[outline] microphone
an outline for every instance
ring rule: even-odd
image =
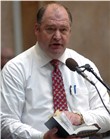
[[[94,82],[88,79],[86,74],[84,73],[83,72],[78,66],[78,64],[74,59],[70,58],[69,57],[66,61],[66,65],[71,71],[75,71],[79,74],[89,82],[94,86],[95,86]]]

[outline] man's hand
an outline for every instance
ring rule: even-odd
[[[84,122],[80,114],[75,113],[67,111],[64,111],[64,112],[73,125],[77,125],[76,126],[80,125]]]
[[[42,139],[58,139],[57,135],[56,134],[58,130],[57,128],[54,128],[48,131],[44,134],[44,138]]]
[[[82,139],[80,138],[74,138],[71,136],[66,137],[68,138],[62,138],[58,137],[56,133],[57,133],[58,129],[56,128],[54,128],[48,131],[44,134],[44,138],[42,139]]]

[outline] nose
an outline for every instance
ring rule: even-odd
[[[60,30],[56,30],[53,36],[54,39],[56,40],[60,40],[61,38],[61,34]]]

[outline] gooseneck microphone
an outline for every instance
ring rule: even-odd
[[[71,71],[75,71],[83,77],[89,82],[93,85],[95,86],[94,82],[88,79],[86,74],[84,73],[83,72],[78,66],[78,64],[74,59],[70,58],[69,57],[66,61],[66,65]]]

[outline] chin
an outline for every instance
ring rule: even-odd
[[[62,56],[62,55],[64,52],[63,50],[63,52],[51,53],[50,56],[52,59],[57,59]]]

